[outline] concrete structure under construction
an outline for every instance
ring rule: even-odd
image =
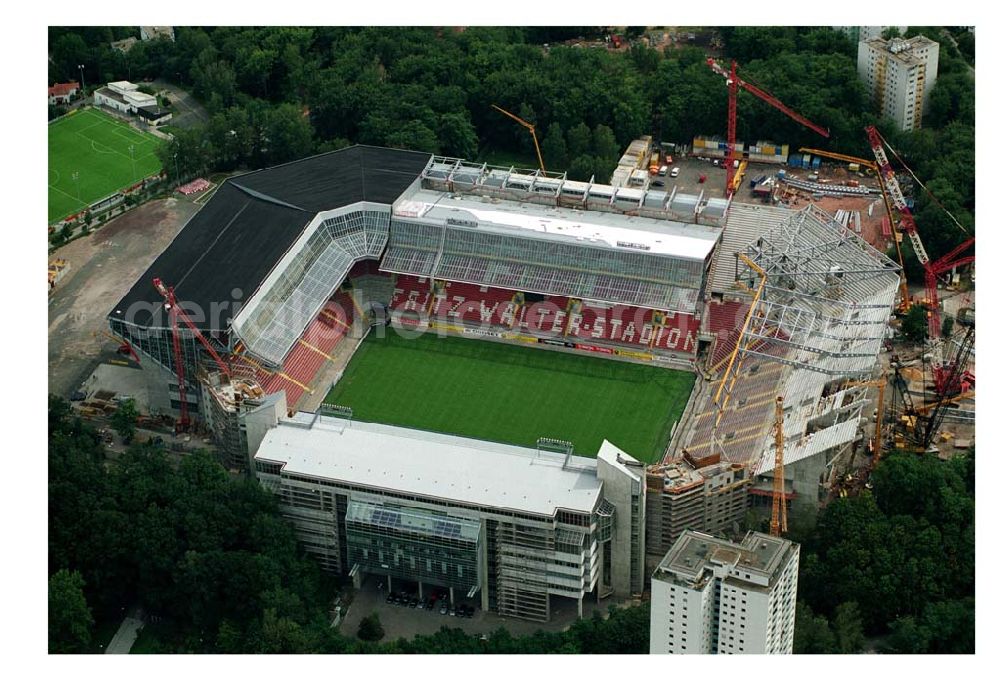
[[[740,544],[693,531],[685,531],[667,553],[651,578],[650,654],[788,654],[792,652],[799,559],[799,545],[787,540],[755,532],[749,532]]]
[[[907,39],[895,38],[888,40],[878,37],[859,43],[857,65],[858,74],[881,115],[892,119],[902,131],[907,131],[921,127],[922,117],[928,111],[930,93],[937,79],[939,44],[922,36]]]
[[[745,513],[748,503],[748,492],[751,478],[747,467],[741,464],[725,463],[717,455],[696,460],[688,456],[677,461],[648,467],[646,475],[647,495],[646,521],[647,525],[646,551],[648,555],[664,555],[685,530],[693,530],[715,534],[734,529]]]
[[[666,460],[719,458],[725,462],[746,465],[753,480],[748,490],[752,501],[767,505],[773,492],[774,446],[772,435],[775,397],[783,395],[785,491],[794,512],[795,505],[816,506],[827,494],[835,462],[862,440],[863,427],[870,419],[876,389],[863,383],[875,375],[899,283],[898,266],[824,211],[812,206],[797,212],[777,208],[734,204],[731,208],[725,238],[710,275],[709,288],[713,297],[706,305],[701,326],[719,330],[706,369],[706,381],[672,439]]]
[[[644,592],[644,466],[606,440],[595,459],[508,445],[301,412],[290,418],[279,414],[280,403],[245,415],[244,435],[257,479],[279,497],[282,512],[292,523],[305,550],[316,557],[325,570],[351,576],[358,586],[367,575],[384,579],[390,591],[404,582],[417,585],[422,596],[434,590],[445,590],[452,600],[479,603],[483,610],[531,620],[547,621],[556,598],[573,601],[581,615],[585,598],[629,598]]]

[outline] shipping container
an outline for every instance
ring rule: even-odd
[[[848,166],[849,171],[856,172],[860,170],[860,165],[857,163],[850,163]]]
[[[787,172],[783,169],[779,169],[781,170],[778,170],[777,175],[779,179],[784,179]]]
[[[813,169],[818,169],[821,165],[821,158],[817,156],[812,159],[812,165],[811,165]]]
[[[802,155],[802,166],[805,168],[809,168],[811,165],[812,155],[807,153]]]
[[[789,157],[788,164],[793,167],[802,167],[802,154],[793,154]]]

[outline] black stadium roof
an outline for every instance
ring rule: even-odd
[[[245,303],[317,213],[362,201],[390,204],[417,178],[431,156],[420,152],[357,145],[343,149],[227,179],[202,209],[188,223],[109,314],[109,318],[122,319],[143,327],[164,325],[168,318],[159,310],[163,300],[151,282],[159,276],[166,285],[174,287],[177,298],[188,311],[200,307],[208,315],[213,303],[230,302],[219,309],[217,322],[194,311],[189,314],[202,330],[225,330],[232,317],[233,290],[241,291],[239,302]]]

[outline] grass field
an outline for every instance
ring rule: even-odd
[[[674,422],[681,416],[695,380],[695,374],[642,365],[463,338],[440,338],[429,334],[416,339],[403,338],[390,330],[383,339],[371,334],[359,348],[339,383],[328,394],[325,402],[352,407],[356,419],[406,426],[533,447],[540,436],[573,441],[576,455],[595,456],[605,438],[643,462],[653,460],[662,452]]]
[[[48,219],[50,223],[84,208],[94,202],[161,170],[162,166],[154,151],[163,141],[153,135],[137,131],[125,123],[95,109],[84,109],[63,117],[48,126]],[[134,153],[130,157],[130,145]],[[78,178],[73,180],[74,171]]]

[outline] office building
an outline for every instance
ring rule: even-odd
[[[392,590],[406,584],[423,596],[437,591],[457,603],[473,603],[488,612],[546,622],[557,605],[582,615],[585,602],[605,598],[628,599],[643,592],[645,486],[643,465],[606,440],[595,459],[515,446],[301,412],[290,418],[279,416],[280,405],[260,408],[246,415],[246,437],[257,479],[279,497],[283,514],[291,521],[305,550],[313,554],[326,570],[352,577],[357,587],[373,576]]]

